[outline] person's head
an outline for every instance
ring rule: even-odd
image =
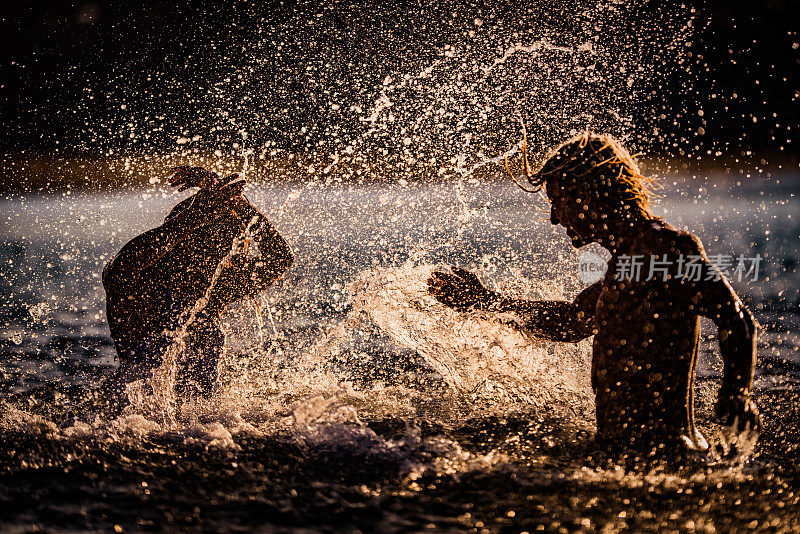
[[[566,228],[574,246],[579,247],[592,242],[599,242],[605,245],[615,240],[615,233],[623,232],[635,222],[654,218],[650,206],[652,180],[643,176],[631,155],[617,140],[610,136],[585,132],[571,138],[554,149],[548,156],[538,171],[527,177],[533,186],[544,187],[551,204],[551,221]]]

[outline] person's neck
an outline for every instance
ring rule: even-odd
[[[610,251],[613,256],[624,254],[630,254],[635,247],[640,243],[643,232],[650,226],[663,224],[660,218],[654,217],[640,217],[633,219],[622,221],[598,240],[603,247]]]

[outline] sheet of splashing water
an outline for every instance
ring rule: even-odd
[[[520,319],[510,314],[492,318],[479,313],[466,315],[447,308],[428,294],[426,281],[435,267],[407,265],[398,269],[379,269],[362,272],[349,287],[354,299],[351,317],[355,314],[366,316],[395,341],[418,352],[458,393],[473,402],[480,401],[506,406],[517,403],[540,410],[557,412],[561,415],[580,412],[583,417],[592,406],[589,379],[589,343],[553,345],[527,336],[514,326]],[[559,297],[556,287],[528,283],[530,287],[527,296],[536,299]]]

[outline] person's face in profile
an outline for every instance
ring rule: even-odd
[[[589,201],[590,196],[588,190],[584,193],[568,192],[562,187],[548,181],[546,188],[546,192],[551,204],[550,220],[553,225],[563,225],[575,248],[580,248],[590,243],[597,241],[596,229],[594,223],[598,218],[597,214]]]

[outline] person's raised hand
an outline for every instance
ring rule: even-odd
[[[491,302],[493,293],[485,287],[474,273],[451,265],[450,272],[439,270],[433,272],[427,281],[429,293],[440,302],[459,311],[467,311],[486,308]]]
[[[191,187],[198,187],[202,190],[210,190],[214,188],[220,180],[219,175],[202,167],[186,165],[174,167],[170,169],[171,175],[169,182],[172,187],[177,187],[181,192]]]

